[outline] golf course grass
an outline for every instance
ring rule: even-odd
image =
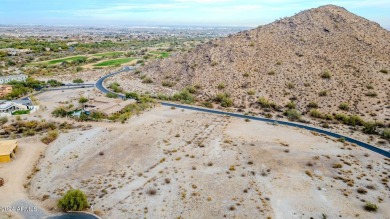
[[[150,52],[151,54],[160,55],[161,58],[165,58],[169,57],[170,53],[166,52],[158,52],[154,51],[156,52]]]
[[[125,52],[108,52],[106,53],[102,53],[94,54],[91,56],[99,57],[110,56],[121,55]]]
[[[94,66],[99,67],[112,66],[119,65],[130,62],[136,59],[137,58],[122,58],[120,59],[116,59],[104,61],[93,65]]]
[[[70,62],[73,61],[81,59],[87,59],[87,56],[74,56],[72,57],[65,57],[65,58],[49,60],[40,62],[30,63],[27,65],[38,65],[43,64],[52,65],[60,63],[66,61]]]

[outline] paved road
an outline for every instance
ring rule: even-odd
[[[125,68],[121,70],[104,76],[97,81],[95,85],[96,87],[97,88],[104,93],[114,93],[105,88],[103,84],[104,80],[114,75],[119,74],[126,71],[134,70],[135,68],[136,67],[128,66],[127,67],[123,67]],[[120,94],[116,93],[120,98],[125,99],[125,96],[122,94]]]
[[[271,123],[275,123],[288,126],[295,127],[317,132],[323,134],[336,138],[344,138],[348,142],[352,143],[367,149],[382,155],[390,159],[390,151],[387,151],[361,141],[354,139],[350,137],[335,133],[322,129],[293,122],[283,121],[273,119],[269,119],[260,117],[250,116],[234,113],[232,113],[216,110],[204,108],[196,107],[185,105],[166,102],[159,102],[164,106],[168,106],[197,111],[216,114],[221,115],[225,115],[240,118],[249,119],[253,120],[266,122]],[[101,78],[97,81],[96,86],[98,89],[104,93],[112,93],[102,85],[104,80],[107,78],[125,71],[135,69],[133,68],[130,69],[126,69],[116,72],[112,73]],[[121,98],[124,98],[124,95],[120,95]]]

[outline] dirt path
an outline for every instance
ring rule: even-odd
[[[34,165],[38,160],[46,148],[46,145],[40,142],[39,137],[34,137],[26,139],[19,139],[19,150],[16,155],[16,159],[9,163],[0,164],[0,175],[5,181],[5,185],[2,187],[0,187],[0,207],[21,207],[26,208],[35,206],[40,213],[36,218],[42,216],[44,211],[38,207],[40,203],[35,203],[34,201],[30,201],[25,189],[24,186],[29,175],[34,169]],[[9,214],[13,216],[11,218],[18,217],[15,210],[9,211],[0,211],[0,218],[7,218]],[[32,217],[25,217],[30,219]]]

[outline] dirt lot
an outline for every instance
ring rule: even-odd
[[[94,209],[103,212],[103,218],[178,218],[268,218],[321,218],[323,214],[330,218],[386,218],[390,211],[386,206],[390,204],[389,174],[390,160],[355,146],[313,134],[307,131],[257,122],[174,109],[167,107],[159,107],[129,120],[126,124],[104,123],[92,123],[92,129],[84,131],[64,133],[49,146],[38,166],[40,170],[32,179],[30,193],[35,199],[42,199],[43,195],[50,195],[41,205],[50,210],[56,211],[55,202],[68,188],[77,188],[85,191]],[[369,201],[378,205],[378,212],[371,213],[364,210],[365,201]]]

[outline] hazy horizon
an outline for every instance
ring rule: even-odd
[[[0,0],[2,6],[0,10],[0,25],[25,25],[98,27],[111,26],[123,27],[138,26],[194,26],[211,27],[220,26],[253,27],[269,23],[280,18],[291,16],[301,11],[323,5],[332,4],[344,7],[351,12],[376,22],[385,28],[390,29],[390,5],[388,0],[366,1],[349,0],[343,1],[318,1],[314,2],[305,0],[278,0],[270,2],[261,0],[248,0],[244,1],[226,0],[165,0],[161,1],[151,0],[140,1],[118,0],[111,1],[105,0],[94,0],[77,1],[73,0],[57,2],[42,0],[31,1],[23,0]]]

